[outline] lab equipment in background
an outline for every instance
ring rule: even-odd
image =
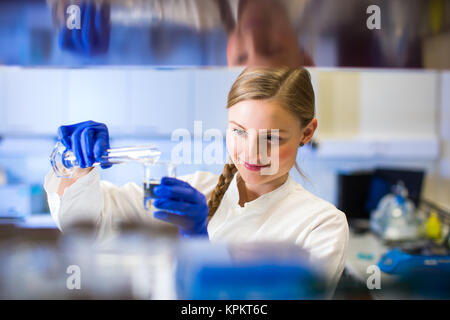
[[[29,185],[21,184],[15,185],[8,185],[0,186],[0,218],[20,219],[24,218],[32,213],[32,193]]]
[[[366,203],[368,197],[371,181],[373,176],[373,172],[356,171],[358,172],[346,173],[338,173],[337,203],[337,207],[346,214],[349,225],[355,233],[363,233],[369,231],[369,223],[370,211],[367,210]]]
[[[429,217],[426,222],[425,225],[425,230],[426,236],[427,238],[439,241],[441,238],[441,222],[438,217],[436,210],[432,210]]]
[[[424,170],[410,169],[398,169],[378,168],[373,173],[373,175],[369,189],[369,193],[366,202],[366,208],[369,213],[376,209],[382,197],[392,191],[392,187],[396,185],[398,181],[402,181],[408,191],[408,197],[417,208],[421,199],[421,194],[424,177]]]
[[[444,246],[450,249],[450,213],[447,209],[436,203],[426,199],[422,199],[421,204],[419,210],[421,222],[421,234],[423,238],[432,241],[437,245]]]
[[[308,256],[299,248],[289,243],[259,243],[221,244],[211,244],[207,241],[197,240],[193,240],[181,243],[177,255],[176,285],[178,298],[183,299],[282,299],[319,299],[323,296],[325,288],[321,272],[312,268],[307,261]]]
[[[415,250],[411,253],[404,249],[400,248],[394,248],[383,255],[377,265],[385,273],[395,276],[395,281],[383,290],[400,293],[402,297],[424,299],[446,299],[450,298],[450,254],[448,250],[443,247],[437,247],[432,243],[427,246],[420,245],[419,250]]]
[[[382,198],[376,210],[372,212],[370,222],[371,229],[385,241],[401,241],[418,239],[419,233],[419,225],[416,216],[416,210],[414,204],[408,197],[408,191],[402,181],[399,181],[393,188],[392,192]]]
[[[44,189],[41,185],[19,184],[8,184],[6,185],[0,185],[0,218],[17,219],[22,219],[26,218],[32,214],[48,213],[48,206]]]
[[[105,164],[109,165],[132,162],[138,162],[144,164],[151,164],[155,163],[159,160],[161,153],[157,145],[151,144],[152,145],[130,147],[114,148],[107,149],[107,155],[101,157],[103,161],[94,163],[94,166]],[[50,156],[50,162],[55,173],[58,177],[65,178],[71,178],[77,167],[79,167],[78,161],[73,153],[64,146],[61,142],[57,142]]]
[[[337,208],[345,212],[350,227],[354,233],[363,233],[370,230],[370,215],[377,207],[382,197],[389,193],[394,185],[399,181],[403,181],[408,190],[409,198],[417,208],[419,204],[424,174],[424,170],[408,169],[386,168],[376,168],[378,169],[366,171],[342,172],[338,174],[338,183]]]
[[[450,248],[450,229],[447,233],[447,234],[444,240],[444,244],[449,250]]]
[[[378,263],[378,265],[382,271],[391,274],[405,274],[409,272],[433,269],[434,270],[441,270],[449,272],[450,276],[450,252],[445,247],[433,246],[432,244],[426,245],[420,244],[420,248],[409,250],[407,248],[397,247],[390,250],[383,255]]]

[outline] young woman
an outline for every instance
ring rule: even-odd
[[[158,198],[153,204],[158,210],[153,212],[153,216],[143,208],[143,188],[132,182],[120,187],[105,181],[100,181],[98,170],[90,167],[110,145],[106,125],[91,121],[59,128],[59,135],[63,144],[75,153],[81,167],[73,179],[59,179],[51,172],[47,175],[45,183],[51,213],[60,229],[64,230],[70,224],[81,219],[95,220],[99,227],[99,237],[105,237],[112,232],[117,221],[132,220],[155,223],[155,218],[177,225],[184,236],[200,235],[207,236],[212,241],[288,241],[296,244],[308,252],[312,262],[324,267],[331,286],[336,284],[344,268],[346,247],[348,242],[348,227],[345,215],[331,204],[313,195],[293,180],[289,172],[294,165],[297,169],[296,159],[299,148],[309,142],[318,126],[315,116],[314,95],[308,70],[301,68],[296,69],[278,68],[274,69],[245,69],[230,89],[227,103],[229,123],[226,139],[230,162],[226,164],[220,176],[205,171],[178,178],[163,178],[159,187],[154,189]],[[266,146],[264,155],[261,146]]]

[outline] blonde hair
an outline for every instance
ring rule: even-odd
[[[315,117],[315,102],[314,93],[309,72],[303,68],[298,68],[292,69],[281,67],[279,68],[247,68],[241,73],[232,86],[228,95],[227,109],[242,101],[249,100],[265,100],[270,99],[276,101],[298,118],[302,127],[307,125]],[[217,184],[212,193],[208,202],[209,212],[209,219],[214,215],[237,170],[236,166],[231,161],[225,165]],[[296,169],[301,173],[296,162],[295,164]]]

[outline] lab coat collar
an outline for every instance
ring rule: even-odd
[[[268,193],[262,195],[256,199],[245,203],[243,208],[239,204],[239,192],[237,184],[237,180],[239,173],[238,171],[234,177],[226,193],[230,194],[229,195],[228,199],[232,208],[240,211],[244,210],[246,211],[250,210],[251,211],[256,210],[262,213],[266,210],[258,210],[263,208],[265,209],[269,208],[274,204],[282,199],[288,195],[292,189],[294,182],[290,174],[289,174],[287,179],[284,184],[280,186],[276,189]]]

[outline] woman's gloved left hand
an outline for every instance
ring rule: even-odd
[[[161,220],[177,225],[179,227],[181,235],[185,237],[200,236],[207,236],[207,226],[209,209],[204,195],[186,182],[170,177],[163,177],[161,181],[160,185],[154,188],[154,193],[157,198],[153,203],[155,207],[163,210],[154,212],[154,217]]]

